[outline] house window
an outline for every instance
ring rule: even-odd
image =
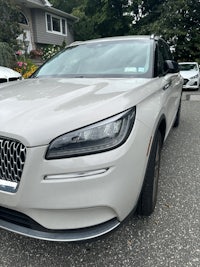
[[[63,18],[62,20],[62,31],[65,36],[66,34],[66,22]]]
[[[53,31],[60,32],[61,32],[60,23],[60,19],[53,17],[52,18]]]
[[[19,14],[19,23],[21,24],[28,25],[28,21],[25,15],[21,12]]]
[[[47,31],[50,32],[58,34],[67,35],[67,26],[66,19],[63,19],[57,16],[52,15],[50,14],[46,14],[46,19]]]
[[[48,31],[52,31],[51,17],[51,16],[47,14],[46,18],[47,20],[47,29]]]

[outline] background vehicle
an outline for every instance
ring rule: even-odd
[[[128,36],[87,41],[70,46],[40,67],[31,78],[15,84],[9,84],[1,88],[0,109],[0,130],[0,227],[32,237],[50,240],[69,241],[83,240],[96,237],[106,233],[118,226],[128,215],[136,210],[141,215],[149,216],[155,208],[157,195],[161,148],[171,128],[179,124],[183,80],[179,72],[178,64],[173,61],[168,45],[163,39],[152,36]]]
[[[0,83],[8,82],[12,81],[21,80],[22,78],[21,74],[11,69],[6,67],[0,66]]]
[[[186,89],[194,89],[198,90],[199,89],[200,81],[200,73],[199,66],[197,62],[180,62],[179,65],[181,74],[184,79],[184,83],[183,88]]]

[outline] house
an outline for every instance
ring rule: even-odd
[[[63,41],[67,44],[73,43],[73,24],[78,21],[78,18],[65,12],[64,12],[53,7],[49,1],[45,0],[13,0],[20,10],[20,17],[19,19],[21,27],[25,33],[20,35],[17,39],[24,45],[24,49],[28,52],[35,49],[40,46],[48,44],[57,45],[62,45]]]

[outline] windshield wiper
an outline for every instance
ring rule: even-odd
[[[78,75],[74,76],[74,78],[85,78],[85,76],[83,75]]]

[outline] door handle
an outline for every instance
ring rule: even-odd
[[[163,90],[167,90],[171,85],[172,83],[172,81],[168,82],[167,84],[163,86]]]

